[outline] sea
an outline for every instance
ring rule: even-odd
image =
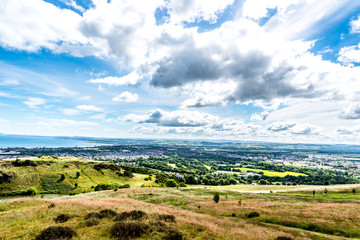
[[[17,135],[4,135],[0,134],[0,148],[24,147],[26,148],[49,147],[88,147],[92,147],[101,145],[105,145],[98,141],[91,138],[75,137],[63,137],[39,136]]]

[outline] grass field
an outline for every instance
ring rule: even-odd
[[[306,174],[294,172],[280,172],[265,170],[260,169],[246,168],[233,168],[236,169],[241,170],[241,172],[245,172],[249,171],[256,172],[263,172],[265,176],[276,177],[284,177],[288,175],[293,176],[307,176]]]
[[[186,239],[274,239],[279,236],[286,236],[295,239],[333,239],[360,238],[360,221],[359,217],[360,209],[360,189],[354,194],[348,186],[338,186],[337,191],[329,191],[326,198],[318,198],[308,199],[309,191],[274,194],[241,193],[222,188],[218,189],[190,188],[148,188],[122,189],[115,191],[92,192],[75,196],[51,200],[41,199],[0,200],[0,236],[4,239],[33,239],[44,229],[50,226],[68,226],[74,229],[78,236],[72,239],[110,239],[110,231],[115,222],[110,218],[105,218],[98,221],[97,225],[89,226],[85,216],[91,212],[97,212],[103,209],[111,209],[119,213],[126,211],[137,210],[143,211],[148,215],[144,219],[135,221],[148,226],[150,230],[144,233],[139,239],[167,239],[169,232],[175,229]],[[55,223],[53,219],[60,214],[67,214],[71,216],[69,222]],[[175,221],[159,223],[158,216],[162,214],[166,214],[175,216]],[[212,200],[215,191],[220,191],[220,202],[216,203]],[[247,218],[246,214],[254,211],[258,212],[260,216],[253,218]],[[341,194],[341,200],[348,198],[347,203],[336,198],[336,194]],[[49,209],[50,203],[54,203],[55,207]]]

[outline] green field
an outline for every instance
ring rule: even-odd
[[[241,170],[241,172],[245,172],[249,171],[256,172],[263,172],[265,176],[274,177],[284,177],[288,175],[293,176],[307,176],[306,174],[293,172],[280,172],[265,170],[260,169],[246,168],[233,168],[236,169]]]
[[[43,157],[41,158],[25,158],[36,164],[36,166],[12,166],[10,160],[0,160],[0,165],[6,166],[0,170],[5,173],[11,172],[15,174],[15,178],[8,183],[1,184],[0,194],[16,192],[17,191],[24,191],[29,188],[34,187],[38,193],[58,193],[62,194],[69,193],[80,193],[94,191],[94,187],[100,183],[116,183],[120,185],[128,184],[132,187],[139,187],[142,185],[153,185],[155,180],[149,181],[144,180],[148,175],[138,174],[132,174],[135,176],[131,177],[120,176],[116,173],[122,173],[122,170],[117,171],[109,169],[102,169],[99,171],[93,167],[101,163],[77,158],[59,158]],[[65,179],[60,182],[61,174],[65,174]],[[79,173],[79,177],[75,176]],[[22,159],[21,162],[22,162],[26,159]]]

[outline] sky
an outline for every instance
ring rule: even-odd
[[[360,143],[360,1],[345,0],[101,0],[0,0],[0,133],[7,134],[125,138],[209,139],[297,143]]]

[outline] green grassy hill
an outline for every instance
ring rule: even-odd
[[[75,193],[80,193],[94,191],[94,187],[100,183],[116,183],[120,185],[128,184],[132,187],[139,187],[143,184],[149,185],[153,183],[152,181],[144,181],[147,175],[135,174],[132,178],[120,176],[123,171],[120,169],[110,168],[106,168],[111,163],[94,162],[76,158],[62,158],[42,157],[40,158],[29,158],[18,161],[12,160],[0,160],[0,170],[2,174],[14,175],[13,179],[7,182],[0,184],[0,194],[13,193],[20,191],[25,191],[30,188],[35,188],[38,193],[58,193],[62,194]],[[105,165],[105,168],[98,167],[98,170],[94,167],[100,164]],[[61,177],[62,173],[65,177],[62,181]]]

